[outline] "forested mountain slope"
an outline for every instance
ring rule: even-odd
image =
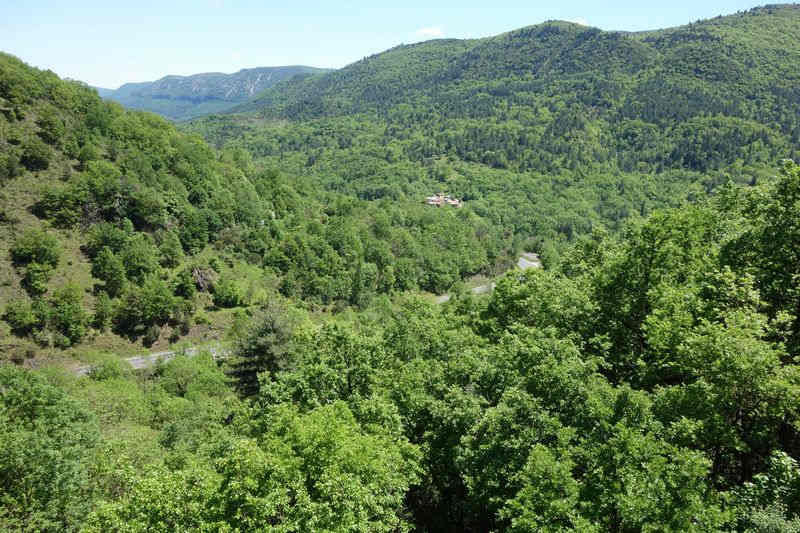
[[[774,184],[751,187],[726,186],[711,202],[661,211],[631,224],[617,237],[597,232],[576,242],[559,266],[507,273],[487,299],[461,294],[441,307],[412,296],[348,317],[316,323],[295,302],[272,298],[237,335],[234,359],[220,366],[209,357],[179,358],[136,374],[109,355],[81,379],[52,367],[37,372],[0,364],[0,478],[4,491],[0,507],[0,528],[10,531],[252,531],[603,532],[607,531],[790,532],[800,529],[800,372],[797,364],[799,333],[800,167],[788,162]]]
[[[517,240],[543,254],[546,262],[574,237],[600,225],[616,230],[628,216],[648,214],[654,207],[696,200],[729,179],[750,184],[768,177],[781,157],[796,158],[800,139],[799,79],[800,67],[800,6],[784,5],[763,8],[667,30],[643,33],[608,32],[564,22],[550,22],[479,40],[437,40],[397,47],[322,76],[280,83],[231,113],[200,119],[183,126],[217,145],[243,148],[259,160],[278,165],[291,175],[307,177],[323,188],[364,198],[420,201],[440,189],[466,200],[466,205],[510,231]]]
[[[400,57],[423,70],[408,75],[383,73],[399,87],[425,87],[460,60],[474,78],[495,67],[507,77],[494,84],[497,95],[470,92],[468,77],[458,85],[475,110],[436,90],[406,103],[399,88],[386,104],[342,100],[305,118],[287,115],[289,108],[203,120],[186,125],[218,143],[218,150],[151,113],[127,111],[84,86],[0,56],[0,530],[60,532],[319,531],[418,532],[800,532],[800,165],[782,159],[795,153],[790,102],[756,76],[790,76],[795,55],[779,51],[797,20],[797,8],[785,5],[694,25],[721,38],[715,46],[751,48],[764,65],[732,80],[704,78],[709,39],[685,39],[689,28],[635,35],[609,35],[558,23],[522,30],[526,58],[553,79],[528,91],[503,92],[513,79],[514,52],[474,52],[521,32],[481,41],[420,44]],[[185,338],[199,342],[212,326],[228,332],[233,353],[226,361],[184,356],[135,373],[119,359],[125,350]],[[507,272],[490,295],[475,297],[458,282],[474,273],[495,274],[522,247],[542,251],[547,268]],[[648,98],[625,119],[622,96],[594,109],[590,88],[637,89]],[[704,115],[692,102],[757,87],[753,103]],[[577,36],[588,31],[641,62],[608,60],[597,39],[583,51],[593,65],[576,60]],[[426,207],[423,196],[442,190],[465,200],[462,208]],[[678,98],[685,88],[686,106],[658,111],[659,87]],[[434,306],[418,289],[452,292],[450,301]],[[95,364],[87,377],[69,371],[73,357]],[[670,75],[649,77],[653,92],[635,83],[658,65]],[[595,68],[599,75],[577,79],[561,73]]]
[[[797,132],[797,51],[800,38],[800,5],[770,6],[672,29],[641,33],[610,32],[566,22],[550,22],[479,40],[438,40],[400,46],[319,77],[282,83],[233,111],[259,111],[262,115],[296,119],[370,112],[393,118],[398,104],[406,104],[442,118],[493,118],[505,111],[511,118],[537,103],[551,103],[554,98],[569,104],[571,113],[587,112],[587,121],[598,117],[613,123],[627,118],[659,123],[701,115],[723,114],[765,123],[778,122],[785,133]]]
[[[115,90],[97,89],[101,96],[120,103],[128,108],[151,111],[174,120],[183,120],[203,115],[227,110],[251,98],[262,91],[278,83],[296,77],[305,77],[329,70],[303,66],[286,66],[284,67],[263,67],[241,70],[233,74],[213,73],[205,73],[186,76],[169,75],[153,82],[127,83]]]
[[[215,151],[198,138],[179,132],[168,121],[149,113],[127,111],[115,103],[102,101],[92,89],[31,68],[12,56],[0,55],[0,317],[4,358],[18,360],[43,354],[59,355],[64,348],[87,347],[131,351],[142,344],[162,346],[187,337],[195,342],[223,336],[227,327],[280,292],[316,310],[367,306],[376,295],[421,288],[442,293],[464,277],[501,268],[513,244],[500,227],[468,210],[432,210],[416,203],[377,204],[318,189],[300,179],[288,179],[276,165],[256,163],[242,149]]]

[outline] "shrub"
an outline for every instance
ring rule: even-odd
[[[51,151],[48,145],[38,138],[34,137],[25,141],[23,145],[23,151],[21,159],[22,164],[30,171],[46,170],[49,166],[51,155]]]
[[[58,265],[60,254],[60,247],[57,237],[41,229],[29,229],[17,238],[11,249],[12,259],[19,264],[37,263],[54,268]]]
[[[91,257],[95,257],[104,247],[108,247],[112,252],[118,254],[125,249],[133,234],[133,227],[131,222],[127,219],[123,219],[120,224],[116,225],[108,222],[102,222],[94,225],[89,232],[88,239],[85,249],[86,253]]]
[[[206,218],[198,211],[194,209],[189,209],[182,218],[180,229],[180,239],[185,250],[192,253],[200,252],[208,241],[208,227]]]
[[[245,301],[243,290],[237,282],[229,279],[222,279],[214,287],[213,301],[215,306],[229,308],[244,305]]]
[[[142,187],[131,191],[127,213],[128,217],[133,221],[135,227],[139,229],[154,229],[164,227],[167,220],[167,207],[160,193],[154,189],[147,187]]]
[[[192,326],[194,314],[196,309],[194,304],[191,300],[178,299],[174,308],[173,317],[174,322],[179,328],[179,332],[184,335],[188,334]]]
[[[146,276],[156,271],[158,267],[158,259],[159,255],[158,251],[148,238],[147,234],[137,233],[128,241],[127,245],[120,255],[125,268],[128,279],[137,283],[141,283]]]
[[[0,477],[3,481],[3,498],[2,529],[6,531],[75,531],[91,508],[93,488],[89,486],[91,468],[97,464],[92,462],[97,456],[95,446],[100,437],[95,416],[80,402],[72,398],[61,388],[51,385],[42,374],[0,365],[0,410],[3,422],[0,438],[3,459],[0,465]]]
[[[87,164],[91,161],[97,160],[99,157],[97,149],[90,143],[86,143],[80,150],[77,158],[80,164],[80,170],[86,170]]]
[[[149,276],[144,281],[141,286],[129,285],[122,295],[119,309],[115,317],[116,326],[122,331],[132,333],[139,329],[138,326],[146,326],[165,323],[170,317],[176,304],[175,299],[167,283],[155,276]]]
[[[50,301],[51,310],[50,319],[53,328],[67,339],[67,346],[80,342],[86,333],[90,315],[82,308],[82,291],[77,285],[69,284],[55,292]]]
[[[38,134],[42,140],[48,144],[55,146],[61,145],[66,132],[63,121],[57,115],[55,110],[48,109],[41,112],[39,119],[36,122],[40,129]]]
[[[186,267],[179,272],[173,281],[174,293],[178,296],[189,299],[192,299],[195,295],[197,291],[195,279],[189,267]]]
[[[163,234],[161,243],[159,246],[159,251],[161,255],[161,265],[168,268],[173,268],[177,266],[183,258],[183,249],[180,240],[176,234],[172,231],[168,231]]]
[[[50,278],[53,269],[48,265],[43,265],[39,263],[33,262],[26,266],[23,281],[23,285],[30,295],[36,296],[45,293],[47,289],[47,284]]]
[[[73,343],[70,338],[63,334],[57,331],[53,331],[55,332],[50,332],[50,341],[53,347],[56,347],[62,349],[66,349],[73,345]]]
[[[147,328],[143,337],[143,344],[146,346],[150,346],[156,342],[159,338],[161,333],[161,327],[155,324],[153,324]]]
[[[5,209],[0,209],[0,225],[15,225],[19,223],[19,218],[11,214]]]
[[[14,152],[9,149],[6,153],[0,154],[0,182],[16,177],[20,174],[20,157]]]
[[[53,221],[56,226],[67,228],[72,227],[80,222],[84,214],[84,207],[89,199],[85,189],[72,186],[64,186],[60,184],[48,188],[43,193],[41,198],[34,206],[34,213],[38,216]]]
[[[119,295],[124,287],[126,282],[126,271],[121,258],[117,256],[106,245],[97,255],[92,262],[92,275],[96,278],[104,282],[104,289],[111,297],[115,297]]]
[[[131,376],[131,368],[129,364],[119,359],[107,359],[92,367],[91,371],[89,373],[89,377],[96,381],[105,381],[122,378],[123,380]]]
[[[95,300],[94,313],[92,321],[92,325],[97,329],[101,331],[105,331],[110,327],[114,314],[114,302],[105,291],[101,291],[97,296]]]
[[[211,323],[211,319],[206,313],[201,311],[202,312],[199,312],[195,315],[194,320],[197,325],[210,325]]]
[[[25,336],[31,333],[33,329],[39,326],[40,322],[30,303],[20,300],[9,303],[2,318],[9,324],[13,333],[19,336]]]

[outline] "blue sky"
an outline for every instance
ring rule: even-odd
[[[305,2],[279,2],[244,0],[174,0],[125,2],[116,0],[88,1],[0,0],[0,49],[40,68],[49,68],[64,77],[79,79],[96,86],[115,88],[127,81],[150,81],[167,74],[187,74],[216,71],[231,72],[248,67],[299,64],[337,68],[396,45],[439,37],[456,38],[484,37],[552,19],[571,20],[609,30],[641,30],[668,27],[755,7],[753,0],[674,0],[665,3],[622,0],[607,4],[590,0],[526,1],[427,1],[407,0],[384,6],[375,1]]]

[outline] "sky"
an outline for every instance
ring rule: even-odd
[[[186,75],[203,72],[234,72],[246,67],[299,65],[338,68],[397,45],[436,38],[474,38],[490,36],[548,20],[567,20],[610,30],[638,31],[676,26],[724,14],[730,14],[760,5],[752,0],[673,0],[665,3],[636,0],[618,0],[607,3],[590,0],[537,0],[431,1],[406,0],[389,4],[372,1],[338,1],[172,0],[104,1],[0,0],[0,51],[13,54],[33,66],[49,69],[64,77],[80,80],[95,86],[114,89],[126,82],[152,81],[168,74]]]

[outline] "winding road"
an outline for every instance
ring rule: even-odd
[[[209,351],[214,359],[222,359],[228,356],[230,352],[220,346],[213,346],[205,348],[191,347],[184,350],[155,352],[148,355],[131,357],[124,359],[134,369],[144,369],[160,362],[166,362],[181,354],[193,357],[203,350]],[[520,270],[524,270],[541,267],[541,261],[538,255],[534,253],[523,253],[519,258],[516,265]],[[495,288],[496,284],[493,282],[470,289],[472,293],[478,295],[490,292]],[[75,368],[73,372],[80,376],[87,376],[91,371],[94,365],[86,365]],[[435,303],[445,303],[451,298],[450,294],[436,296]]]
[[[521,270],[526,270],[532,268],[541,268],[541,261],[538,254],[526,252],[520,255],[516,265]],[[495,289],[496,283],[492,282],[487,284],[481,285],[470,289],[470,292],[477,295],[488,293]],[[452,295],[448,294],[442,294],[444,295],[437,296],[434,301],[439,304],[449,301]]]
[[[148,355],[130,357],[122,360],[129,363],[133,369],[141,369],[149,367],[159,362],[165,362],[172,359],[178,355],[185,355],[192,357],[198,354],[201,350],[210,352],[214,359],[224,359],[229,353],[229,351],[219,346],[211,346],[213,347],[201,348],[193,347],[177,351],[165,351],[152,353]],[[81,376],[88,375],[91,371],[94,365],[85,365],[79,367],[74,370],[75,374]]]

